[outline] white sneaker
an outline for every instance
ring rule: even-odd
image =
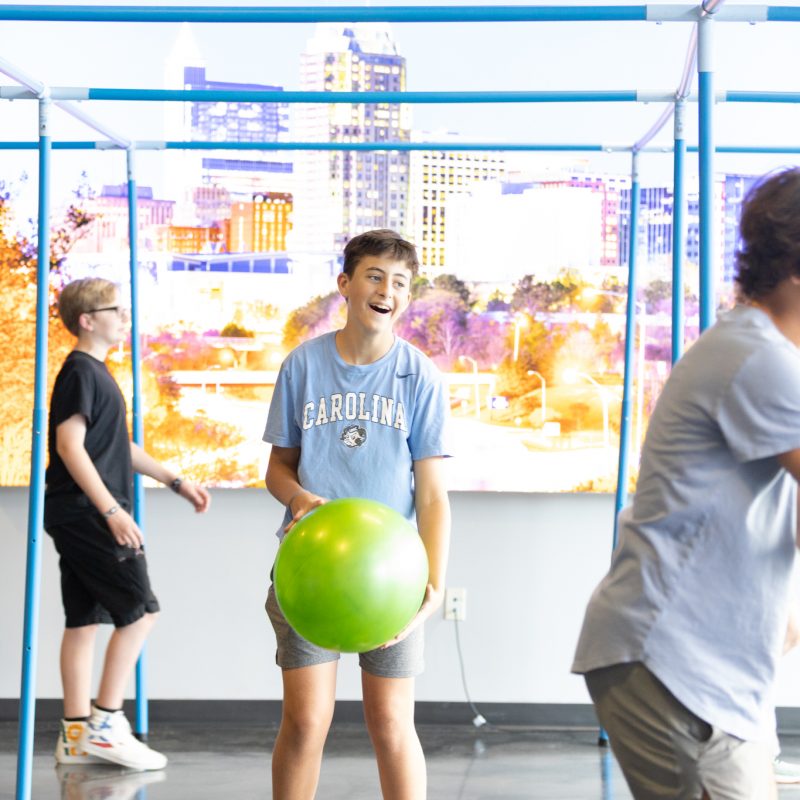
[[[800,764],[792,762],[785,761],[779,757],[776,757],[773,762],[773,766],[776,784],[796,784],[800,783]]]
[[[89,754],[135,770],[161,770],[167,765],[167,758],[138,740],[132,735],[130,725],[122,711],[106,712],[93,707],[91,716],[79,743],[80,747]]]
[[[100,763],[100,759],[90,755],[78,745],[86,727],[86,721],[69,721],[62,719],[60,722],[58,739],[55,750],[55,759],[58,764],[76,765],[94,763]]]

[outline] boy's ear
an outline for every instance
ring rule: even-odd
[[[338,275],[337,280],[337,286],[338,290],[342,297],[347,298],[347,290],[349,283],[349,276],[343,272]]]
[[[91,322],[91,317],[88,312],[84,312],[79,315],[78,322],[78,326],[80,330],[92,331]]]

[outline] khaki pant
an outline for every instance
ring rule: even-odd
[[[769,748],[763,743],[742,741],[708,724],[683,706],[643,664],[636,662],[594,670],[584,676],[600,722],[608,734],[612,749],[635,800],[698,800],[704,796],[714,800],[771,800],[777,797]]]

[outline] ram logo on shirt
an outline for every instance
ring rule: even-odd
[[[339,438],[348,447],[353,448],[361,446],[366,441],[367,435],[366,429],[356,424],[346,426]]]

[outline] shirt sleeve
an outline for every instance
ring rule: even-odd
[[[451,457],[448,441],[448,429],[449,407],[447,396],[441,374],[432,368],[426,375],[419,388],[409,440],[409,449],[413,461],[434,457]]]
[[[95,392],[95,383],[91,371],[74,366],[61,375],[54,390],[54,396],[51,402],[51,412],[53,425],[57,426],[76,414],[82,415],[87,420],[87,425],[91,425],[94,419],[93,409]]]
[[[295,404],[295,394],[292,379],[291,359],[287,359],[281,367],[270,403],[267,421],[262,441],[281,447],[299,447],[301,443],[302,432],[297,423]]]
[[[718,420],[723,435],[737,460],[743,462],[774,456],[800,447],[800,353],[796,353],[788,347],[763,348],[753,353],[745,362],[735,376],[719,407]]]

